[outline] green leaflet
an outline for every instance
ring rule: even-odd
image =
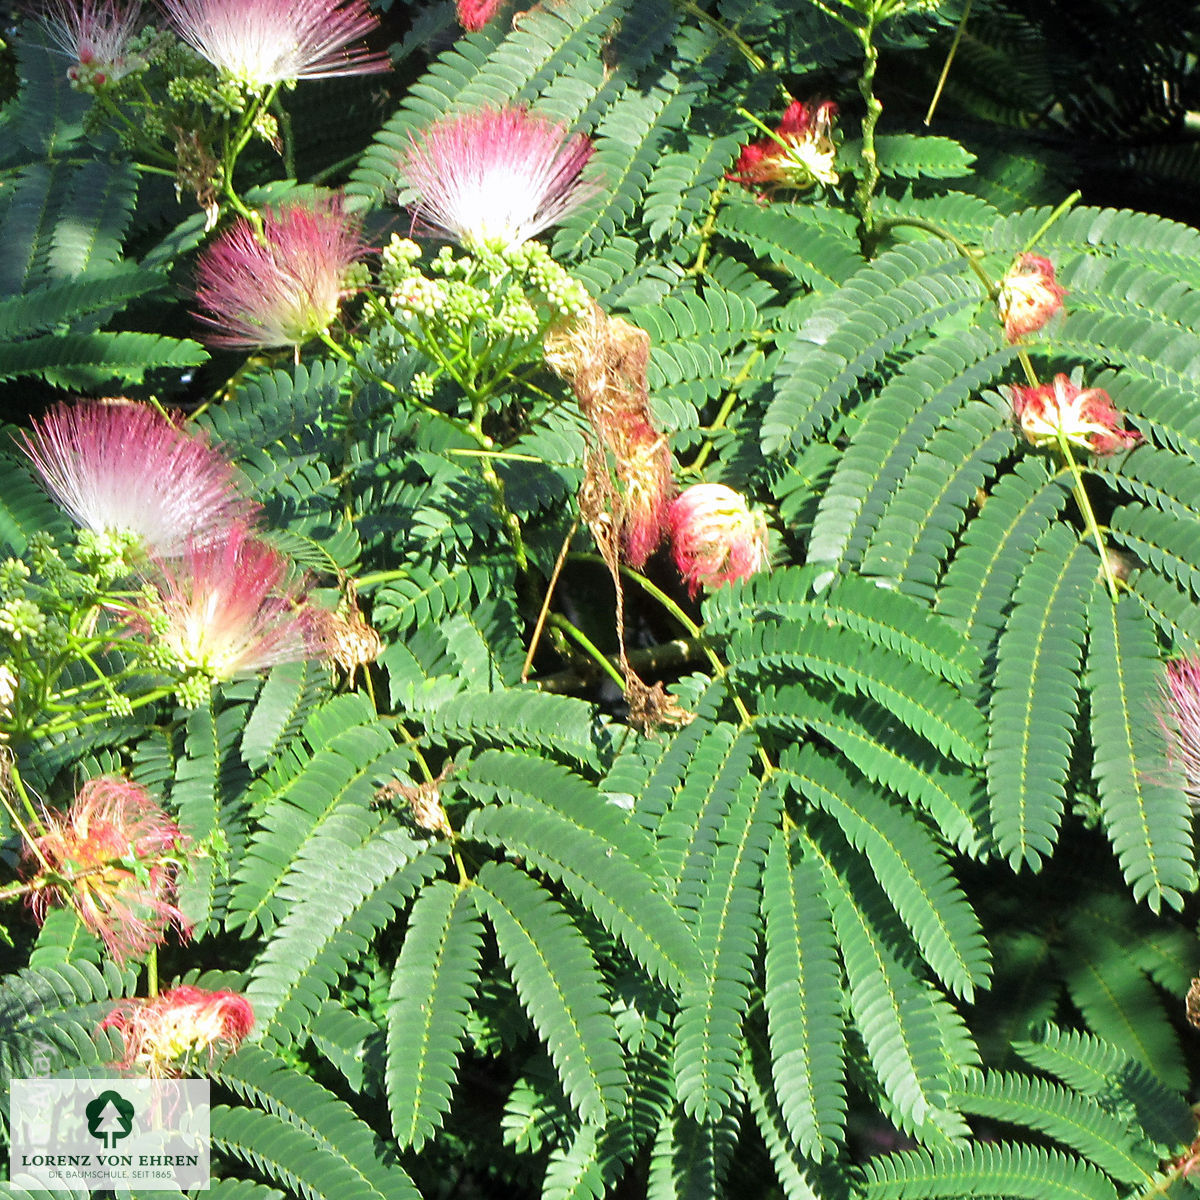
[[[1035,866],[1052,850],[1062,814],[1065,780],[1075,723],[1075,706],[1086,617],[1086,602],[1095,568],[1094,554],[1067,527],[1058,524],[1047,531],[1017,585],[1014,607],[1000,640],[990,716],[992,731],[987,759],[993,829],[1000,850],[1016,866],[1025,861]]]
[[[1176,909],[1183,905],[1182,893],[1195,888],[1194,856],[1191,833],[1192,814],[1181,783],[1166,761],[1163,730],[1156,716],[1161,707],[1161,673],[1153,629],[1134,598],[1122,597],[1116,605],[1097,584],[1088,609],[1089,643],[1086,681],[1093,698],[1090,709],[1094,750],[1093,773],[1097,784],[1105,828],[1135,899],[1145,899],[1156,912],[1164,903]]]
[[[711,868],[699,891],[695,929],[702,965],[701,974],[683,991],[677,1027],[675,1058],[676,1086],[684,1114],[696,1121],[719,1121],[733,1102],[740,1057],[740,1029],[748,997],[754,956],[759,936],[759,880],[769,838],[782,800],[777,785],[747,775],[742,781],[725,820],[717,833]]]
[[[437,1130],[448,1107],[470,1003],[480,963],[482,929],[466,888],[440,880],[424,888],[412,908],[404,946],[394,968],[389,995],[387,1038],[387,1092],[393,1132],[400,1146],[419,1149]]]
[[[532,879],[507,863],[491,862],[481,870],[470,896],[493,929],[525,1010],[551,1054],[564,1091],[583,1119],[601,1121],[620,1114],[626,1106],[628,1086],[615,1028],[604,999],[602,982],[589,946],[560,905]]]
[[[770,1087],[762,1086],[760,1106],[765,1116],[772,1095],[788,1140],[810,1159],[820,1161],[832,1155],[843,1136],[846,1114],[842,978],[831,915],[822,903],[821,872],[815,860],[795,855],[789,835],[778,830],[772,839],[763,871],[764,940],[766,945],[764,1001],[770,1034]]]
[[[924,826],[899,807],[867,788],[834,758],[824,755],[813,746],[787,750],[780,763],[801,795],[835,819],[849,843],[866,858],[880,884],[932,968],[947,987],[970,1000],[977,985],[986,985],[990,972],[990,957],[978,919],[955,881],[943,854]]]

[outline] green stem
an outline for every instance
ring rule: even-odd
[[[1119,586],[1112,570],[1102,532],[1087,493],[1081,469],[1075,459],[1069,442],[1062,430],[1058,429],[1056,433],[1057,447],[1072,477],[1072,491],[1078,509],[1084,521],[1086,530],[1096,546],[1107,588],[1114,605],[1119,597]],[[1030,386],[1035,387],[1041,386],[1027,351],[1022,348],[1018,350],[1018,357]]]
[[[737,34],[691,0],[674,0],[675,4],[683,11],[709,27],[720,36],[729,41],[747,60],[758,71],[762,72],[768,70],[768,64]]]
[[[13,824],[45,871],[53,873],[54,869],[40,848],[37,839],[30,831],[10,801],[7,788],[0,786],[0,801]],[[20,775],[15,759],[10,758],[7,764],[8,774],[34,826],[44,834],[45,829],[41,819],[28,794]]]
[[[710,434],[724,427],[740,396],[740,389],[749,377],[754,366],[764,353],[761,348],[756,347],[751,353],[740,371],[731,382],[730,387],[719,409],[706,431]],[[692,463],[682,470],[687,473],[698,473],[704,466],[714,447],[713,440],[708,440],[701,447]]]
[[[982,265],[979,254],[950,231],[934,223],[921,218],[904,216],[887,218],[876,225],[872,232],[873,240],[878,242],[891,228],[902,227],[911,227],[928,232],[944,240],[954,247],[967,262],[984,287],[990,300],[995,300],[999,293],[999,286],[988,274]]]
[[[1022,253],[1027,253],[1037,244],[1046,233],[1081,197],[1081,192],[1077,190],[1072,193],[1057,206],[1046,220],[1028,240],[1023,248]]]
[[[875,13],[872,12],[865,27],[854,27],[863,46],[864,66],[859,81],[859,89],[866,106],[861,128],[863,170],[854,198],[864,228],[869,235],[873,230],[872,201],[881,175],[875,143],[875,132],[883,106],[874,93],[874,83],[878,62],[878,50],[874,43]]]
[[[146,961],[147,987],[147,994],[149,998],[157,997],[159,988],[158,965],[157,946],[151,946]]]
[[[952,43],[949,50],[923,122],[927,128],[930,124],[948,78],[950,70],[966,27],[967,20],[974,0],[966,0]]]
[[[728,679],[729,669],[703,637],[702,630],[671,597],[646,577],[628,566],[622,565],[621,570],[624,575],[635,582],[649,595],[663,606],[687,631],[692,638],[698,639],[702,649],[717,675],[725,680],[730,698],[742,722],[743,728],[749,728],[753,722],[752,714]],[[773,774],[775,768],[764,748],[759,745],[759,756],[767,775]],[[581,553],[570,556],[606,564],[602,556]]]
[[[709,200],[705,221],[699,232],[699,246],[695,260],[685,273],[689,277],[699,276],[703,274],[712,239],[716,231],[716,224],[720,207],[728,181],[723,177],[714,189]]]
[[[619,671],[610,660],[588,637],[565,617],[558,613],[550,613],[549,624],[560,630],[579,645],[613,681],[623,693],[626,683]]]
[[[112,714],[110,707],[106,705],[101,711],[93,712],[81,718],[51,721],[44,725],[31,728],[28,735],[45,739],[59,733],[64,733],[111,718]],[[130,702],[130,711],[136,710],[173,694],[174,686],[164,686],[155,689]]]

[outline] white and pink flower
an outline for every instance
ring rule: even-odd
[[[752,511],[739,493],[722,484],[696,484],[684,490],[671,505],[667,517],[674,559],[691,597],[695,596],[701,586],[713,590],[732,582],[750,577],[768,564],[767,522],[761,513]]]
[[[1049,259],[1032,253],[1022,254],[1001,282],[998,302],[1007,340],[1012,344],[1026,335],[1041,330],[1055,313],[1062,309],[1066,289],[1056,282],[1054,266]]]
[[[337,317],[342,298],[346,294],[348,271],[366,254],[359,223],[344,212],[339,197],[307,204],[293,203],[262,212],[262,238],[248,219],[240,218],[208,246],[197,262],[197,302],[207,311],[198,316],[215,330],[207,339],[212,345],[254,348],[298,347],[327,330]]]
[[[379,24],[364,0],[161,0],[179,36],[228,77],[253,90],[296,80],[376,73],[391,69],[388,54],[349,45],[374,32]]]
[[[1014,414],[1027,440],[1035,446],[1056,444],[1060,435],[1067,441],[1098,455],[1108,455],[1135,445],[1143,437],[1139,432],[1123,428],[1123,415],[1114,407],[1108,393],[1101,389],[1081,389],[1060,372],[1052,383],[1035,386],[1013,385],[1011,389]]]
[[[1168,758],[1182,773],[1185,791],[1193,808],[1200,809],[1200,658],[1189,656],[1170,662],[1167,667],[1167,676],[1162,688],[1165,712],[1160,716],[1160,723],[1166,735]]]
[[[784,188],[806,190],[818,183],[835,186],[839,180],[836,165],[836,147],[833,136],[837,105],[830,101],[820,102],[791,101],[772,136],[743,145],[733,171],[727,173],[726,178],[750,188],[766,185],[768,191]]]
[[[36,852],[26,851],[25,864],[34,873],[28,903],[40,924],[50,907],[71,904],[87,927],[101,939],[117,963],[142,956],[161,942],[172,924],[184,935],[191,926],[176,904],[176,877],[181,855],[189,843],[176,823],[139,784],[120,776],[100,776],[85,783],[67,814],[49,814],[45,833],[36,840]]]
[[[156,562],[148,580],[158,596],[148,607],[124,611],[130,630],[153,637],[163,656],[177,668],[214,680],[226,681],[282,663],[320,657],[325,653],[320,615],[306,606],[306,581],[289,578],[288,561],[240,524],[229,527],[220,542],[191,546],[178,562]]]
[[[119,1002],[100,1024],[99,1030],[114,1029],[122,1034],[125,1055],[120,1064],[125,1070],[138,1069],[155,1078],[179,1075],[198,1066],[200,1057],[211,1059],[218,1049],[234,1050],[254,1028],[254,1012],[250,1001],[240,994],[226,989],[212,991],[191,985],[179,985],[152,998],[137,998]]]
[[[479,32],[491,21],[501,6],[503,0],[457,0],[456,9],[459,22],[467,32]]]
[[[599,186],[581,176],[594,151],[590,139],[582,134],[570,135],[564,124],[530,113],[524,106],[514,106],[442,118],[411,144],[400,164],[405,183],[417,193],[412,210],[416,221],[439,230],[467,248],[507,249],[519,246],[568,215],[595,192]]]
[[[152,407],[122,398],[56,404],[43,418],[32,422],[32,432],[20,434],[25,450],[50,493],[79,525],[95,532],[134,537],[146,554],[164,558],[181,554],[189,541],[203,543],[232,521],[249,519],[255,507],[236,492],[234,467],[199,433],[190,433]]]
[[[81,89],[94,90],[115,82],[129,72],[145,65],[144,60],[129,51],[141,21],[141,6],[134,0],[50,0],[35,16],[57,47],[73,61],[67,72],[68,78]]]

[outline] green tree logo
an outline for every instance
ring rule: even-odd
[[[117,1141],[129,1135],[132,1129],[134,1110],[133,1104],[113,1089],[102,1093],[86,1105],[85,1112],[89,1134],[102,1140],[105,1148],[111,1150]]]

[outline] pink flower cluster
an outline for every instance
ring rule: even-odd
[[[45,820],[45,833],[25,850],[26,871],[32,874],[29,905],[40,924],[50,907],[70,904],[90,931],[99,936],[116,962],[140,957],[159,944],[172,924],[186,937],[191,926],[175,903],[177,869],[190,841],[141,785],[119,776],[100,776],[85,783],[67,814],[51,813]]]
[[[199,317],[216,331],[207,340],[218,346],[258,348],[299,347],[311,339],[325,333],[337,317],[342,298],[347,290],[347,272],[366,255],[359,222],[344,212],[340,197],[306,203],[290,203],[262,212],[260,231],[247,218],[240,218],[203,252],[196,268],[197,300],[207,312]]]
[[[1001,281],[998,303],[1006,337],[1010,343],[1015,343],[1029,333],[1040,331],[1055,313],[1062,309],[1066,289],[1056,282],[1054,266],[1048,258],[1031,253],[1024,253]]]
[[[1059,437],[1097,455],[1109,455],[1134,445],[1143,438],[1139,432],[1124,428],[1122,415],[1114,406],[1106,391],[1099,389],[1082,389],[1060,372],[1052,383],[1035,386],[1013,385],[1011,389],[1014,414],[1027,440],[1036,446],[1057,444]]]
[[[590,139],[581,134],[570,135],[564,124],[531,113],[524,105],[491,110],[486,109],[439,119],[419,139],[413,138],[400,164],[405,183],[417,193],[412,209],[415,220],[443,233],[469,249],[516,247],[561,220],[593,194],[598,187],[581,176],[594,151]]]
[[[712,590],[756,574],[768,563],[767,523],[761,513],[752,511],[739,493],[722,484],[696,484],[684,490],[671,504],[667,517],[674,561],[693,599],[701,586]]]
[[[130,46],[141,22],[141,5],[126,0],[50,0],[37,14],[37,19],[55,45],[72,63],[67,72],[68,77],[77,87],[93,90],[105,87],[144,63],[130,52]]]
[[[154,639],[161,653],[176,669],[223,681],[285,661],[324,656],[323,619],[306,601],[307,584],[301,579],[290,580],[287,560],[255,536],[251,523],[257,508],[236,493],[233,467],[207,440],[146,405],[122,400],[59,403],[25,436],[26,451],[51,492],[78,523],[95,533],[131,537],[140,551],[134,566],[155,597],[147,606],[127,606],[124,635],[144,634]]]
[[[1193,808],[1200,809],[1200,659],[1190,655],[1168,664],[1166,679],[1162,687],[1164,706],[1160,722],[1167,740],[1168,759],[1181,771],[1185,791]]]
[[[179,985],[154,997],[130,999],[117,1004],[99,1026],[99,1030],[116,1029],[122,1036],[125,1052],[120,1064],[124,1069],[138,1069],[153,1078],[177,1076],[197,1067],[202,1056],[210,1061],[218,1049],[234,1050],[254,1028],[253,1006],[243,995],[226,989],[212,991],[191,985]]]
[[[811,102],[791,101],[771,137],[743,145],[733,171],[727,173],[726,178],[750,188],[766,185],[771,192],[779,188],[806,190],[818,183],[833,185],[840,180],[836,170],[836,148],[833,138],[833,121],[837,114],[837,106],[832,102]]]
[[[364,0],[160,0],[180,37],[225,75],[254,90],[297,80],[382,72],[391,68],[388,54],[347,46],[377,30],[378,21]]]

